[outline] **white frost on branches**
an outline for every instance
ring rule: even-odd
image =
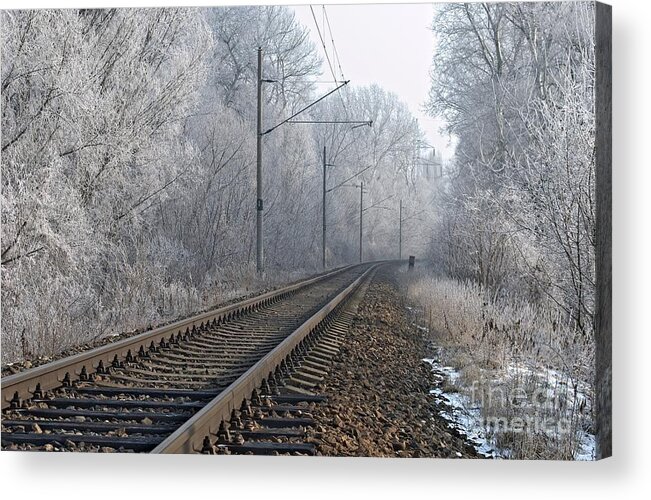
[[[214,304],[235,293],[262,286],[250,265],[255,259],[255,101],[258,45],[264,49],[264,77],[275,81],[264,85],[264,126],[274,125],[321,95],[311,81],[319,75],[321,60],[306,31],[289,8],[268,6],[207,9],[135,9],[2,11],[2,25],[2,333],[2,362],[54,352],[94,337],[149,326]],[[337,164],[327,178],[330,187],[374,163],[361,177],[368,189],[368,206],[395,192],[394,209],[400,196],[417,202],[424,195],[414,175],[413,147],[422,132],[399,98],[376,87],[349,90],[345,95],[330,97],[304,117],[315,119],[351,115],[374,120],[375,128],[350,130],[349,126],[285,125],[264,138],[266,265],[269,275],[282,276],[316,271],[320,267],[321,149],[327,143],[329,162]],[[357,260],[358,197],[353,190],[343,188],[328,194],[329,266]],[[366,258],[397,255],[397,213],[374,209],[366,211]]]

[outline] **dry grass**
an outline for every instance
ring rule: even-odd
[[[509,457],[522,459],[573,459],[580,453],[582,435],[592,427],[592,377],[594,362],[594,346],[592,340],[581,335],[562,314],[552,308],[533,305],[512,296],[495,298],[476,284],[421,274],[414,274],[407,278],[408,297],[419,305],[433,341],[442,347],[443,362],[456,368],[460,375],[455,382],[456,390],[468,396],[473,403],[481,408],[482,419],[496,446],[506,451]]]
[[[98,295],[82,277],[61,278],[42,280],[37,283],[25,283],[25,291],[18,297],[20,302],[12,304],[2,298],[2,365],[12,362],[31,360],[41,356],[54,356],[72,347],[84,344],[106,336],[147,329],[212,308],[236,298],[303,278],[310,273],[306,270],[278,271],[260,279],[253,266],[243,266],[218,273],[220,279],[207,282],[201,286],[170,280],[164,268],[147,269],[143,266],[126,268],[112,280],[106,279],[104,294]]]

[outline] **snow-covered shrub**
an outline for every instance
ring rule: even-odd
[[[594,359],[593,339],[586,338],[565,314],[551,308],[543,308],[514,297],[496,297],[476,283],[424,274],[412,277],[408,282],[408,296],[422,308],[422,314],[433,340],[442,347],[443,362],[457,368],[461,374],[453,388],[469,396],[481,410],[482,416],[498,447],[508,449],[515,458],[572,458],[579,452],[582,438],[592,425],[592,387]],[[514,432],[508,429],[489,429],[497,422],[511,422],[521,419],[525,424],[522,431]],[[549,429],[542,428],[544,422],[560,424]]]

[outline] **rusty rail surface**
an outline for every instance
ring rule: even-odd
[[[116,355],[120,359],[149,348],[164,339],[184,335],[195,329],[201,329],[210,323],[227,321],[280,300],[305,287],[346,271],[357,266],[348,266],[318,276],[229,305],[169,324],[134,336],[129,338],[39,366],[14,375],[3,377],[1,381],[2,403],[3,410],[10,406],[12,398],[29,399],[40,384],[39,390],[44,392],[65,384],[67,380],[74,379],[96,370],[100,364],[109,365]]]
[[[275,348],[256,363],[252,367],[157,446],[150,452],[155,454],[170,453],[201,453],[206,437],[217,435],[221,421],[227,421],[233,410],[237,410],[241,402],[251,398],[252,393],[261,386],[266,377],[273,373],[282,362],[291,355],[300,343],[323,322],[334,309],[354,293],[360,284],[374,272],[378,265],[373,265],[347,287],[307,320]]]

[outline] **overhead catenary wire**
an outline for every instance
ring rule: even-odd
[[[341,63],[332,32],[331,26],[325,5],[322,6],[325,22],[327,24],[330,35],[335,61],[338,67],[342,80],[346,81],[345,80],[343,70],[341,66]],[[348,116],[348,110],[346,102],[344,99],[343,95],[339,95],[344,109],[344,113]],[[325,26],[324,28],[324,35],[325,33]]]
[[[349,83],[349,81],[345,81],[334,89],[319,98],[310,104],[306,106],[300,110],[271,128],[261,133],[260,136],[266,135],[282,125],[288,122],[298,115],[302,113],[313,106],[333,93],[337,91]]]
[[[392,194],[375,203],[367,207],[363,208],[362,212],[373,208],[380,208],[384,209],[393,210],[392,208],[385,207],[381,207],[380,204],[394,197],[396,195]]]
[[[359,124],[371,126],[370,125],[372,122],[368,120],[291,120],[287,123],[298,124]]]
[[[344,74],[339,56],[334,39],[329,19],[325,5],[323,5],[323,10],[325,17],[326,23],[328,27],[328,30],[330,34],[331,41],[333,48],[334,57],[341,75],[342,81],[345,80]]]
[[[329,67],[335,83],[339,82],[336,76],[329,56],[327,50],[325,42],[323,37],[312,5],[309,5],[314,20],[318,35],[322,45],[326,58]]]
[[[332,62],[328,53],[324,37],[325,37],[325,24],[324,22],[323,35],[322,33],[313,8],[310,4],[310,8],[317,32],[331,73],[335,83],[339,82],[334,70]],[[329,21],[327,18],[327,13],[325,10],[325,5],[323,5],[324,20],[326,20],[330,31],[331,39],[333,46],[333,52],[337,58],[338,67],[342,76],[342,81],[346,81],[343,78],[343,72],[341,69],[341,64],[338,58],[338,53],[334,44],[334,39],[333,39]],[[339,95],[344,109],[344,113],[348,116],[348,111],[346,103],[343,96]]]
[[[358,207],[356,207],[353,212],[343,214],[338,218],[336,222],[329,224],[332,226],[349,225],[354,223],[358,221],[359,216]],[[377,209],[393,211],[394,209],[389,207],[381,206],[380,207],[380,203],[392,197],[393,195],[389,197],[368,207],[363,208],[362,212],[365,213],[368,209],[372,209],[379,210]],[[356,203],[352,203],[351,206],[356,205]],[[358,188],[360,186],[355,186]],[[365,193],[367,192],[365,189]]]
[[[331,188],[326,191],[330,192],[342,186],[342,185],[356,177],[365,171],[375,166],[376,165],[369,165],[343,181]]]

